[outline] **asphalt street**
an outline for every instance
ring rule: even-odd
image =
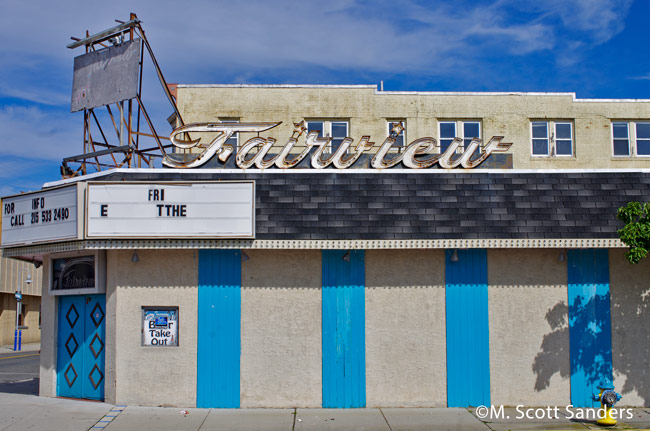
[[[33,395],[38,395],[39,370],[40,356],[39,352],[17,352],[13,353],[0,353],[0,392]]]

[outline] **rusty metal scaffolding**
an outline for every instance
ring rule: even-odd
[[[163,90],[173,109],[174,127],[184,125],[182,118],[177,108],[175,98],[163,75],[140,21],[133,12],[127,22],[115,20],[119,25],[90,36],[88,30],[84,39],[72,37],[73,42],[66,47],[70,49],[84,47],[87,54],[110,46],[138,39],[142,39],[142,47],[140,51],[138,91],[135,97],[115,103],[116,113],[110,104],[95,108],[83,109],[83,154],[63,158],[61,168],[62,179],[87,174],[89,167],[93,167],[98,171],[105,169],[124,167],[153,167],[155,158],[164,157],[167,148],[172,147],[168,137],[158,135],[151,118],[142,100],[142,84],[144,52],[148,53]],[[96,111],[105,108],[110,121],[104,119],[104,128]],[[110,140],[105,128],[114,128],[115,135],[110,134],[116,140]],[[141,118],[143,118],[147,128],[141,131]]]

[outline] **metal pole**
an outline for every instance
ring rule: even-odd
[[[20,276],[19,274],[17,289],[15,295],[17,303],[16,314],[15,326],[14,343],[14,351],[18,351],[21,350],[21,336],[19,328],[19,318],[21,310],[21,301],[22,297],[21,288],[22,283],[20,279],[21,272]]]

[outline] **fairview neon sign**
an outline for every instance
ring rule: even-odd
[[[297,150],[298,139],[307,131],[304,121],[295,124],[293,134],[277,154],[269,154],[277,141],[272,138],[254,137],[245,142],[236,153],[236,163],[239,168],[246,169],[252,168],[265,169],[272,168],[287,169],[295,167],[315,149],[311,157],[311,166],[315,169],[324,169],[331,165],[338,169],[350,168],[365,152],[369,152],[375,147],[375,143],[370,141],[370,136],[362,136],[354,151],[349,150],[355,139],[346,137],[334,152],[330,152],[332,137],[319,137],[317,131],[308,132],[303,149]],[[397,123],[392,132],[374,154],[370,163],[371,167],[377,169],[385,169],[393,167],[401,162],[405,167],[413,169],[426,169],[438,164],[439,168],[450,169],[461,167],[467,169],[475,168],[488,158],[492,153],[506,152],[513,144],[502,142],[503,136],[493,136],[482,149],[482,139],[474,138],[461,154],[458,150],[463,148],[463,139],[455,138],[444,152],[440,153],[436,139],[429,137],[420,138],[413,141],[399,153],[387,155],[404,127],[401,123]],[[176,128],[170,135],[171,142],[179,151],[171,155],[165,154],[163,165],[175,168],[195,168],[204,164],[214,156],[225,163],[237,149],[225,142],[236,133],[260,133],[278,126],[280,122],[252,122],[250,123],[195,123]],[[201,139],[181,139],[181,135],[206,132],[217,133],[216,137],[206,145],[201,143]]]

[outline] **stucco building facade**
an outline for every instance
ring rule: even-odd
[[[195,168],[119,169],[47,184],[40,193],[68,194],[76,218],[65,238],[3,244],[5,256],[43,261],[41,395],[106,399],[114,403],[210,407],[373,407],[511,405],[592,405],[591,396],[597,384],[612,378],[624,405],[648,406],[650,402],[650,341],[648,280],[650,263],[628,264],[617,233],[616,209],[631,201],[647,200],[650,184],[650,100],[580,100],[572,94],[430,93],[378,92],[374,86],[177,86],[176,99],[187,133],[170,158],[169,166],[202,162]],[[93,286],[65,273],[90,255],[95,269]],[[474,145],[474,156],[466,159],[468,166],[482,154],[486,159],[475,167],[452,166]],[[214,149],[210,144],[222,147],[204,161],[195,158]],[[211,141],[226,127],[222,142]],[[390,149],[378,157],[388,137]],[[81,320],[89,329],[76,334]],[[293,149],[278,157],[290,142]]]

